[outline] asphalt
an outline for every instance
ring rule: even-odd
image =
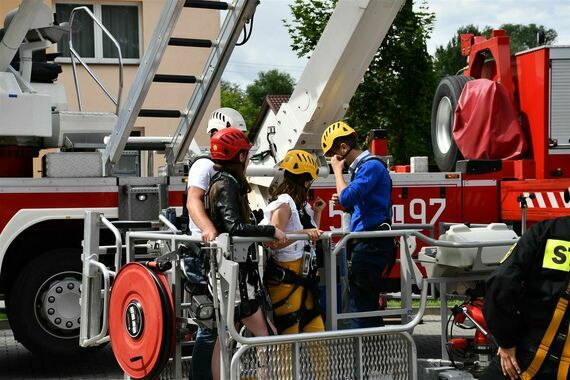
[[[108,346],[97,352],[86,355],[65,360],[33,355],[15,340],[10,329],[0,330],[0,379],[57,379],[61,380],[74,379],[124,379],[123,373],[114,358],[111,348]],[[418,325],[413,335],[417,345],[419,358],[437,358],[440,351],[440,318],[436,315],[426,315],[422,324]]]

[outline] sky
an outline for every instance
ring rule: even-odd
[[[505,23],[536,24],[555,29],[558,33],[556,44],[570,45],[570,0],[428,0],[429,9],[435,13],[436,19],[432,36],[428,43],[428,51],[433,54],[437,46],[446,44],[461,25],[472,24],[482,26],[498,27]],[[261,0],[255,15],[253,33],[248,43],[235,49],[222,79],[238,84],[243,89],[256,78],[259,71],[277,69],[288,73],[297,80],[301,74],[307,61],[304,57],[299,59],[290,47],[291,41],[282,20],[286,19],[291,20],[289,5],[293,0]]]

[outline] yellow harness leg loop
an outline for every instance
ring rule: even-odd
[[[521,374],[521,378],[524,380],[530,380],[537,374],[548,354],[549,349],[557,333],[568,306],[568,300],[562,296],[558,300],[554,314],[537,350],[535,356],[526,371]],[[564,354],[570,353],[570,345],[567,338],[564,348]],[[561,360],[558,373],[558,380],[562,379],[566,380],[566,376],[561,378],[561,371],[560,366],[562,366],[563,361]],[[570,285],[566,288],[566,294],[570,289]],[[568,369],[566,369],[566,374],[568,373]]]

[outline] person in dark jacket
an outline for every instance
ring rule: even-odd
[[[484,309],[484,315],[490,331],[499,345],[498,354],[480,379],[568,379],[568,363],[570,363],[570,344],[567,343],[569,311],[566,307],[568,294],[568,283],[570,268],[570,217],[562,217],[556,219],[543,221],[533,225],[509,251],[499,266],[488,279]]]
[[[209,216],[217,231],[235,236],[273,237],[279,244],[287,240],[285,233],[271,225],[256,225],[247,200],[247,194],[251,189],[244,174],[248,159],[248,153],[252,146],[247,137],[243,132],[235,128],[225,128],[215,133],[211,138],[210,149],[212,158],[216,165],[214,167],[218,172],[212,177],[207,195],[209,203]],[[257,293],[261,284],[257,266],[251,255],[255,252],[250,252],[247,262],[239,264],[239,277],[240,301],[237,318],[255,336],[264,336],[277,333],[275,329],[266,318]],[[214,379],[219,379],[219,348],[220,342],[218,338],[212,362],[212,374]]]
[[[324,155],[331,157],[331,165],[334,171],[337,193],[333,195],[333,202],[341,205],[351,214],[350,227],[351,232],[390,230],[391,226],[391,179],[385,164],[377,157],[373,156],[369,151],[362,151],[357,144],[356,131],[343,122],[339,121],[329,126],[322,135],[321,142]],[[378,310],[380,293],[384,286],[384,279],[390,271],[396,259],[394,238],[374,238],[370,239],[353,239],[350,249],[351,261],[349,284],[350,312],[362,312]],[[384,325],[382,317],[369,317],[352,319],[352,328],[376,327]],[[348,185],[345,181],[343,171],[346,166],[353,177]]]

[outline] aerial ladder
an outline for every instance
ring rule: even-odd
[[[257,3],[255,0],[236,0],[232,3],[220,1],[200,0],[167,0],[150,42],[139,67],[125,103],[118,115],[117,124],[110,137],[102,157],[103,171],[105,175],[111,175],[113,165],[117,163],[127,143],[130,134],[138,117],[155,117],[179,119],[179,125],[166,152],[166,156],[169,168],[176,162],[182,162],[189,146],[208,105],[225,67],[238,40],[247,23],[251,23]],[[172,37],[174,28],[184,7],[205,9],[226,10],[227,14],[219,33],[218,38],[214,40],[183,38]],[[211,49],[202,73],[198,75],[162,74],[157,73],[161,61],[168,46],[179,46]],[[197,84],[185,110],[143,109],[143,104],[153,82],[180,84]]]
[[[259,147],[259,151],[269,151],[264,160],[251,162],[248,168],[250,173],[262,172],[276,167],[290,149],[304,149],[318,156],[320,164],[319,176],[326,177],[330,172],[320,146],[321,136],[327,126],[343,118],[348,108],[350,101],[392,24],[404,1],[396,0],[387,1],[339,1],[326,26],[323,33],[306,66],[288,102],[283,104],[276,115],[276,119],[266,120],[258,132],[254,144]],[[267,190],[274,180],[272,176],[253,176],[250,181],[255,184],[255,199],[261,208],[268,198]]]

